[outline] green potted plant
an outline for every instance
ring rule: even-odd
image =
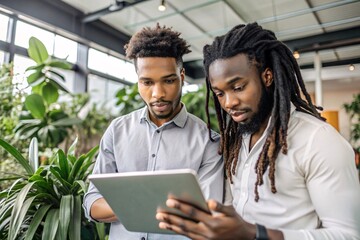
[[[26,171],[26,174],[13,176],[16,180],[10,187],[0,192],[0,239],[45,239],[43,240],[59,239],[63,240],[70,239],[81,239],[81,228],[90,223],[84,220],[83,210],[81,205],[83,196],[86,190],[86,184],[85,182],[94,162],[94,157],[98,150],[98,147],[94,147],[89,152],[78,157],[75,155],[76,139],[73,143],[66,155],[62,150],[58,150],[50,159],[50,165],[41,167],[34,169],[18,150],[0,138],[0,145],[16,159]]]

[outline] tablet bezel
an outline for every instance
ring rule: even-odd
[[[202,193],[197,176],[195,171],[191,169],[178,169],[174,170],[146,171],[119,173],[93,174],[89,175],[89,180],[92,182],[108,203],[120,221],[128,231],[137,232],[143,232],[167,234],[175,234],[171,231],[158,228],[159,221],[155,217],[158,208],[165,212],[169,212],[186,217],[183,213],[177,210],[166,207],[165,202],[170,194],[181,200],[187,201],[193,204],[197,207],[207,212],[210,212],[205,199]]]

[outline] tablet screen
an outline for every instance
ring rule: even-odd
[[[165,204],[169,194],[170,194],[181,200],[185,200],[193,204],[202,210],[209,212],[208,208],[197,179],[196,172],[190,169],[181,169],[177,170],[170,170],[120,173],[102,174],[95,174],[89,175],[89,179],[96,187],[108,203],[120,221],[128,231],[173,234],[172,231],[160,229],[158,226],[159,222],[155,217],[158,208],[166,212],[170,212],[184,216],[181,212],[175,209],[167,208]]]

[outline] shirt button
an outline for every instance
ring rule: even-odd
[[[141,240],[145,240],[145,237],[142,237]]]
[[[157,155],[153,154],[152,153],[152,157],[155,157]]]
[[[160,130],[156,130],[157,133],[160,133]]]
[[[249,163],[246,163],[245,166],[245,168],[248,168],[249,167]]]

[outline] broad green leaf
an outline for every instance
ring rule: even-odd
[[[68,161],[63,151],[60,149],[57,153],[58,162],[63,176],[65,180],[67,180],[70,173],[68,162]]]
[[[102,223],[98,222],[95,222],[97,234],[98,234],[99,239],[105,239],[106,234],[105,231],[105,223],[101,222]]]
[[[43,67],[44,69],[45,64],[40,64],[38,65],[28,67],[25,71],[28,72],[26,71],[34,70],[39,71],[40,68],[40,72]]]
[[[56,166],[51,166],[50,169],[51,172],[62,185],[62,187],[64,187],[67,193],[68,191],[69,193],[71,186],[71,184],[64,179],[60,172],[61,172],[60,168],[59,168]]]
[[[53,84],[59,89],[67,93],[69,93],[69,91],[65,85],[59,81],[56,80],[50,77],[50,79],[48,76],[47,80],[48,78],[51,82]]]
[[[26,160],[18,150],[8,143],[0,138],[0,146],[1,146],[17,160],[19,164],[23,165],[22,166],[26,171],[29,175],[32,175],[34,172],[28,161]]]
[[[34,239],[34,235],[36,232],[36,231],[49,209],[52,205],[50,204],[46,205],[44,205],[39,208],[36,212],[30,224],[25,236],[25,240],[32,240]]]
[[[72,167],[68,181],[70,182],[68,183],[73,183],[77,178],[77,177],[82,165],[83,165],[85,158],[85,156],[83,155],[79,157],[76,161],[73,167]]]
[[[43,82],[44,80],[44,75],[41,71],[40,69],[40,71],[36,71],[28,76],[27,79],[28,84],[30,85],[32,84],[41,78],[43,78]],[[37,85],[40,83],[35,84]]]
[[[42,239],[51,240],[55,239],[56,234],[58,229],[59,223],[59,209],[51,209],[48,213],[46,218],[45,221],[42,237]]]
[[[48,70],[46,74],[46,77],[49,79],[58,83],[61,82],[65,82],[65,77],[61,74],[57,72],[52,70]]]
[[[76,180],[75,183],[78,184],[78,187],[79,185],[83,193],[86,193],[87,189],[87,188],[84,181],[80,180]],[[75,194],[77,192],[75,188],[73,193]]]
[[[72,240],[76,240],[81,239],[81,213],[82,209],[81,202],[82,202],[81,197],[82,196],[78,195],[74,197],[74,205],[73,212],[69,228],[69,239]]]
[[[58,90],[54,85],[50,83],[46,83],[45,86],[42,87],[42,95],[49,106],[52,103],[56,102],[58,100],[59,94]]]
[[[61,119],[52,123],[53,126],[71,126],[75,125],[80,124],[84,121],[78,118],[63,118],[65,119]]]
[[[73,195],[65,195],[67,196],[62,196],[60,204],[59,215],[59,231],[60,239],[67,239],[69,225],[73,212],[73,208],[74,202]]]
[[[25,203],[24,203],[28,193],[32,187],[34,183],[27,183],[22,189],[18,195],[18,196],[15,202],[12,210],[11,215],[9,230],[9,239],[11,240],[16,239],[19,230],[22,223],[18,223],[21,213],[21,209],[24,207]]]
[[[38,64],[44,63],[48,58],[49,56],[47,51],[44,45],[41,41],[34,37],[31,37],[29,40],[29,44],[28,53],[30,57],[31,58]]]
[[[48,66],[49,66],[62,69],[68,70],[72,69],[72,65],[69,63],[65,61],[57,60],[52,60],[49,64],[48,62]]]
[[[25,201],[20,210],[19,216],[16,220],[16,225],[15,223],[14,229],[9,228],[9,232],[13,232],[11,231],[17,232],[21,229],[20,228],[24,223],[25,217],[29,208],[32,204],[36,196],[34,196],[25,200]]]
[[[39,94],[30,94],[32,95],[27,96],[25,101],[25,105],[28,110],[30,111],[33,117],[39,119],[44,119],[46,110],[43,99]]]

